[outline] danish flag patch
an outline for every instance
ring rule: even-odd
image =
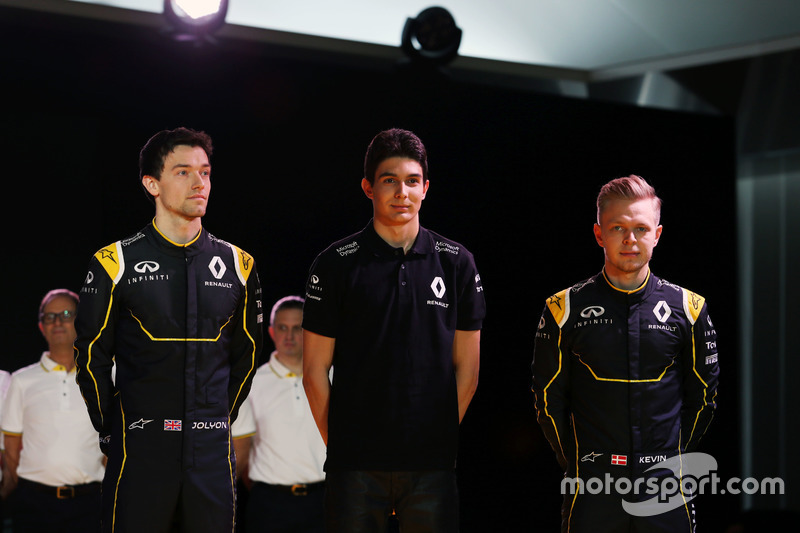
[[[622,455],[612,454],[611,457],[611,464],[614,465],[626,465],[627,463],[627,457],[626,455]]]

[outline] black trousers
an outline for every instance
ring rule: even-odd
[[[324,533],[323,499],[324,495],[324,484],[310,486],[308,490],[298,490],[294,493],[286,486],[277,486],[256,482],[251,488],[247,498],[245,529],[246,533]]]
[[[83,486],[73,495],[72,491],[62,490],[59,498],[55,487],[49,487],[20,478],[18,484],[6,506],[6,513],[11,515],[14,533],[52,533],[99,532],[101,515],[100,483]]]
[[[458,495],[455,470],[402,472],[358,471],[328,472],[326,478],[325,505],[326,532],[331,533],[383,533],[398,529],[400,533],[458,533]]]

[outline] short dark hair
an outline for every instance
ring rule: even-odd
[[[423,183],[428,181],[428,168],[426,148],[420,139],[411,131],[394,128],[378,133],[370,143],[364,160],[364,176],[370,184],[374,184],[375,173],[381,162],[392,157],[402,157],[411,159],[420,164],[423,174]]]
[[[151,176],[159,181],[167,156],[178,146],[201,147],[210,160],[213,148],[210,136],[204,132],[182,127],[171,130],[162,130],[151,137],[140,151],[139,159],[140,181],[145,176]],[[150,193],[145,189],[147,196],[151,198]]]
[[[304,302],[305,300],[299,296],[287,296],[280,299],[273,305],[270,316],[269,326],[272,326],[274,322],[276,314],[281,311],[287,309],[294,309],[303,310]]]

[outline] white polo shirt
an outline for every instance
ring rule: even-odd
[[[302,376],[292,372],[278,361],[273,351],[271,359],[259,368],[254,378],[251,390],[232,427],[233,437],[253,436],[250,458],[249,478],[254,481],[280,485],[291,485],[297,483],[312,483],[324,480],[325,476],[323,469],[326,453],[326,448],[312,415],[302,383]]]
[[[84,484],[95,481],[102,481],[104,472],[103,457],[98,444],[98,435],[91,423],[87,410],[75,379],[75,371],[67,372],[65,367],[49,359],[49,352],[44,352],[39,362],[13,372],[3,407],[2,428],[4,434],[22,436],[22,447],[17,473],[20,478],[53,486]]]

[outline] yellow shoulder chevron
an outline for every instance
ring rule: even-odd
[[[242,284],[245,285],[254,267],[254,259],[250,254],[234,245],[231,244],[231,248],[234,254],[234,260],[238,276]]]
[[[95,256],[100,264],[101,264],[116,286],[124,271],[124,258],[122,252],[121,240],[117,242],[102,248],[94,254]]]
[[[566,289],[548,298],[547,305],[560,328],[561,328],[569,316],[569,289]]]
[[[703,297],[693,292],[683,288],[684,296],[684,302],[683,302],[685,311],[692,325],[695,323],[703,307],[705,300]]]

